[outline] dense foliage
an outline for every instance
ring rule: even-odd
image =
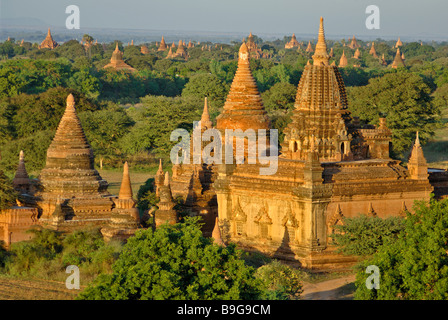
[[[355,298],[372,300],[377,299],[393,300],[397,299],[410,300],[446,300],[448,296],[448,246],[447,242],[448,232],[448,200],[436,201],[432,199],[429,204],[425,202],[416,202],[414,208],[416,213],[408,213],[405,222],[405,228],[394,241],[390,241],[379,247],[378,252],[359,266],[357,276]],[[368,265],[374,265],[378,267],[380,272],[380,289],[369,289],[366,285],[366,281],[369,275],[365,270]]]
[[[44,166],[45,154],[65,106],[65,97],[69,92],[75,95],[78,113],[96,155],[97,166],[118,167],[126,158],[134,168],[154,165],[159,157],[168,158],[167,152],[172,144],[167,137],[172,130],[179,127],[191,130],[193,120],[199,120],[203,106],[204,97],[208,97],[211,117],[215,118],[220,112],[236,71],[239,43],[223,44],[203,43],[205,50],[199,46],[188,49],[189,59],[166,59],[166,52],[157,52],[155,43],[146,43],[150,53],[142,54],[139,46],[124,45],[120,40],[103,45],[97,44],[92,36],[86,34],[83,38],[91,45],[85,46],[74,40],[64,42],[54,50],[38,49],[36,44],[25,42],[21,44],[13,39],[0,43],[0,53],[3,59],[0,63],[0,147],[2,151],[0,165],[9,175],[14,171],[18,152],[23,148],[27,158],[27,165],[30,171],[37,172]],[[393,157],[404,157],[415,137],[415,131],[420,130],[423,143],[430,139],[440,120],[439,111],[446,109],[448,96],[448,45],[408,43],[401,47],[406,56],[406,68],[397,71],[381,64],[380,60],[368,54],[369,48],[362,47],[360,59],[352,58],[354,50],[342,45],[345,41],[329,41],[328,45],[333,47],[335,56],[329,61],[338,63],[343,51],[349,59],[349,66],[339,69],[346,85],[352,113],[363,121],[377,125],[379,116],[385,116],[393,133]],[[279,130],[279,139],[283,137],[282,131],[289,121],[299,80],[305,65],[312,58],[312,54],[294,49],[283,49],[289,38],[273,41],[264,41],[254,35],[265,58],[251,59],[250,66],[274,128]],[[102,68],[109,62],[116,43],[124,54],[124,60],[138,71],[133,73]],[[389,65],[396,52],[391,49],[393,41],[377,40],[375,46],[378,56],[383,56]],[[362,46],[367,45],[363,40],[357,40]]]
[[[347,255],[366,256],[376,253],[381,246],[388,242],[396,240],[404,228],[404,219],[399,217],[380,218],[376,217],[371,217],[364,215],[359,215],[361,216],[350,218],[343,218],[343,224],[334,226],[334,232],[331,236],[334,244],[338,247],[337,251]]]
[[[252,267],[247,266],[241,258],[242,252],[236,249],[234,244],[224,247],[213,244],[213,239],[204,238],[196,219],[190,218],[184,223],[180,223],[173,225],[164,225],[154,230],[148,229],[137,232],[136,236],[131,238],[123,248],[120,257],[113,266],[113,273],[101,276],[78,297],[82,299],[152,299],[156,300],[165,299],[186,299],[190,300],[221,299],[254,299],[259,298],[261,293],[259,281],[253,275],[254,271]]]

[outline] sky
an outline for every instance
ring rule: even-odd
[[[342,35],[401,37],[436,37],[448,38],[448,21],[445,17],[448,11],[448,0],[442,0],[279,0],[0,0],[0,19],[38,19],[52,27],[64,27],[67,16],[65,10],[68,5],[77,5],[80,10],[80,28],[108,28],[228,32],[238,32],[247,33],[251,31],[255,34],[310,34],[317,33],[320,15],[324,17],[326,33],[327,37]],[[365,12],[367,6],[374,4],[380,9],[380,30],[368,30],[364,24],[368,16]]]

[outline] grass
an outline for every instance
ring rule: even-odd
[[[102,178],[109,182],[109,186],[108,191],[112,194],[118,195],[121,184],[122,178],[122,171],[117,169],[103,169],[98,171]],[[142,185],[150,178],[151,178],[155,175],[151,172],[133,171],[130,170],[129,175],[130,173],[131,185],[133,192],[135,198],[140,187]]]

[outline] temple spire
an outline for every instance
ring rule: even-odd
[[[408,168],[410,175],[411,179],[415,179],[420,180],[428,178],[428,167],[426,159],[424,156],[422,147],[421,146],[419,137],[419,133],[417,131],[416,137],[408,163]]]
[[[238,66],[231,86],[224,105],[222,113],[216,119],[216,128],[220,130],[231,129],[241,129],[244,131],[249,128],[254,130],[263,129],[269,129],[270,125],[270,121],[264,108],[262,99],[255,80],[250,69],[249,56],[249,49],[244,41],[240,48],[238,56]]]
[[[318,41],[315,48],[315,52],[312,58],[313,58],[313,64],[316,65],[328,65],[328,62],[330,57],[327,52],[327,48],[325,40],[324,30],[323,23],[323,17],[320,18],[320,23],[318,37]]]
[[[208,110],[207,96],[206,98],[205,96],[204,103],[204,107],[203,112],[201,118],[201,124],[202,128],[208,128],[206,129],[212,128],[212,124]]]
[[[129,173],[129,168],[127,160],[124,164],[123,171],[123,176],[121,185],[119,193],[119,198],[122,199],[126,199],[131,198],[134,196],[133,195]]]

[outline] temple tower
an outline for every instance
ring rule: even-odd
[[[94,155],[85,135],[79,119],[76,113],[74,96],[70,94],[67,98],[67,106],[58,126],[54,137],[47,151],[46,164],[39,177],[42,190],[38,193],[39,205],[42,210],[42,219],[50,216],[53,212],[58,196],[67,201],[67,218],[74,219],[80,219],[85,216],[92,216],[110,213],[113,204],[107,190],[108,184],[99,174],[94,167]]]
[[[329,58],[325,41],[323,24],[323,20],[321,17],[318,41],[313,59],[313,64],[306,65],[299,83],[291,122],[285,129],[285,139],[282,144],[282,157],[304,161],[310,148],[314,142],[319,158],[323,161],[338,161],[350,159],[351,155],[350,145],[351,137],[348,131],[347,124],[350,120],[344,83],[337,67],[329,64]]]
[[[53,49],[57,47],[58,45],[58,43],[57,42],[53,40],[51,33],[50,28],[48,28],[47,36],[46,37],[39,46],[38,48],[41,49],[47,48],[49,49]]]
[[[110,63],[104,66],[103,68],[112,68],[116,70],[123,70],[133,72],[137,71],[123,61],[123,53],[119,50],[118,43],[117,43],[114,51],[112,54],[111,58]]]
[[[26,194],[30,192],[30,179],[25,166],[24,153],[21,149],[19,156],[19,162],[17,170],[15,176],[13,180],[13,185],[14,189],[22,194]]]
[[[408,164],[408,168],[411,178],[411,179],[422,180],[428,179],[428,167],[427,162],[424,156],[419,137],[419,133],[417,131],[415,142],[412,149]]]

